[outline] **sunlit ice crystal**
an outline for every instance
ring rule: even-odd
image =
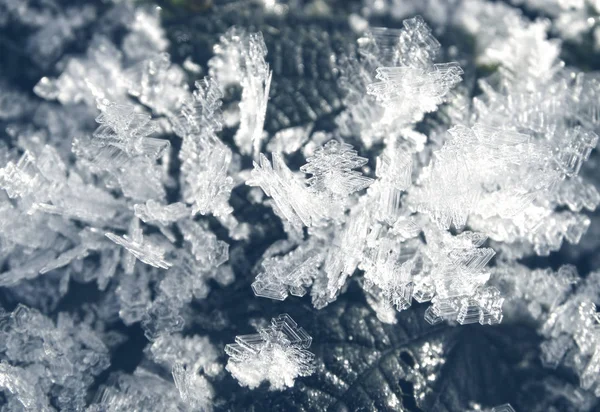
[[[378,179],[369,187],[368,194],[378,205],[375,214],[379,219],[392,225],[401,215],[402,204],[401,200],[403,193],[412,185],[412,175],[413,165],[410,153],[405,151],[390,144],[386,149],[376,160],[376,175]],[[407,226],[402,231],[410,230]]]
[[[310,346],[312,338],[287,315],[283,314],[273,319],[270,326],[258,328],[258,334],[236,336],[236,343],[226,345],[225,351],[230,356],[226,368],[238,381],[240,385],[255,389],[264,381],[269,382],[271,390],[280,390],[293,386],[297,377],[308,376],[314,372],[313,354],[307,350]]]
[[[180,223],[179,226],[185,240],[189,245],[194,258],[204,266],[212,267],[216,268],[228,260],[229,245],[225,242],[217,239],[216,235],[212,232],[204,225],[198,222],[187,222],[184,224]]]
[[[154,113],[171,117],[176,116],[181,107],[182,102],[186,100],[189,96],[185,73],[181,67],[171,64],[170,54],[166,53],[156,53],[150,57],[128,68],[125,74],[126,78],[127,91],[131,95],[139,99],[141,103],[152,109]]]
[[[311,124],[305,128],[301,126],[283,129],[277,132],[271,139],[266,147],[267,151],[272,153],[274,152],[288,154],[298,151],[308,140],[310,136],[310,130],[313,125]]]
[[[259,186],[269,196],[273,199],[275,211],[283,219],[288,220],[292,226],[300,229],[304,226],[310,226],[320,221],[323,217],[323,213],[315,202],[311,202],[312,195],[308,190],[303,182],[294,175],[285,163],[282,156],[277,153],[272,153],[272,163],[261,153],[258,162],[254,162],[254,167],[251,177],[246,183],[251,186]]]
[[[97,98],[107,98],[113,101],[123,102],[126,98],[127,92],[127,81],[122,65],[122,53],[106,37],[96,36],[89,47],[85,57],[75,58],[70,59],[61,75],[56,80],[45,77],[40,80],[34,89],[36,94],[46,99],[56,99],[63,104],[84,102],[91,107]]]
[[[193,368],[184,366],[180,363],[176,363],[172,370],[173,379],[182,401],[192,410],[199,410],[206,411],[212,409],[212,400],[214,393],[212,386],[204,376],[198,374]]]
[[[102,113],[95,119],[100,125],[93,135],[94,139],[98,144],[103,146],[108,145],[118,148],[130,156],[143,155],[152,159],[158,159],[169,147],[169,142],[165,140],[148,137],[156,131],[155,127],[151,121],[151,117],[143,113],[137,113],[133,106],[120,105],[105,101],[101,102]]]
[[[149,348],[148,353],[151,359],[155,362],[172,369],[178,363],[198,373],[203,373],[209,376],[215,376],[222,370],[222,366],[218,361],[220,355],[219,351],[210,341],[207,337],[202,337],[197,335],[191,336],[184,336],[177,334],[162,336],[155,340]]]
[[[347,109],[338,117],[337,121],[343,135],[359,134],[367,147],[387,136],[397,134],[397,130],[421,120],[425,113],[435,111],[438,105],[445,101],[445,96],[461,79],[462,70],[456,63],[434,64],[434,60],[440,48],[440,44],[433,36],[421,17],[404,20],[402,29],[373,28],[358,40],[358,56],[341,63],[341,84],[347,92],[345,99]]]
[[[367,92],[373,95],[386,109],[381,121],[387,123],[398,121],[404,124],[409,124],[420,120],[424,113],[434,111],[451,88],[460,82],[462,71],[457,63],[434,64],[433,61],[440,48],[439,42],[432,36],[429,28],[420,17],[403,21],[404,28],[399,34],[397,43],[394,47],[393,58],[394,65],[390,67],[378,67],[376,78],[380,82],[375,82],[367,86]]]
[[[68,174],[66,165],[55,148],[45,144],[36,156],[27,150],[16,163],[11,161],[0,172],[0,188],[4,189],[10,198],[18,198],[21,210],[31,215],[36,212],[43,212],[60,215],[93,223],[105,222],[114,216],[123,205],[107,192],[86,182],[74,171]]]
[[[582,176],[598,134],[598,83],[596,75],[576,73],[558,61],[560,42],[547,39],[548,24],[528,22],[506,5],[463,0],[438,28],[442,32],[453,25],[473,36],[475,59],[492,67],[469,67],[462,106],[453,102],[414,126],[448,100],[463,71],[455,64],[436,64],[434,59],[441,47],[420,18],[407,20],[401,30],[371,28],[359,41],[357,56],[339,58],[346,95],[335,131],[322,131],[327,119],[277,132],[266,149],[273,154],[272,163],[260,154],[271,79],[263,37],[233,28],[222,37],[209,64],[210,75],[190,94],[188,75],[202,73],[203,68],[188,57],[181,68],[164,53],[169,43],[155,15],[122,3],[113,9],[127,20],[121,52],[107,40],[97,36],[85,57],[66,59],[57,65],[58,79],[43,78],[35,93],[68,106],[55,111],[56,102],[32,103],[0,103],[0,117],[9,123],[6,145],[0,143],[0,239],[1,283],[9,293],[48,308],[59,303],[73,282],[97,281],[102,295],[81,307],[98,333],[118,316],[128,326],[141,321],[155,365],[110,377],[89,410],[209,410],[214,393],[209,381],[219,379],[218,352],[207,340],[189,335],[189,319],[222,331],[227,319],[209,320],[196,312],[215,282],[225,289],[251,256],[243,252],[269,226],[238,223],[248,215],[241,202],[271,207],[282,220],[288,238],[262,255],[252,287],[256,295],[276,299],[311,294],[315,308],[322,308],[344,293],[354,273],[365,290],[367,300],[382,322],[401,322],[412,300],[432,303],[425,316],[428,323],[495,324],[501,321],[504,308],[522,298],[546,340],[541,348],[543,365],[571,367],[586,389],[597,392],[600,357],[597,347],[597,273],[583,283],[574,269],[565,265],[556,272],[523,270],[512,261],[559,250],[564,240],[577,243],[592,220],[581,211],[595,209],[600,201],[597,189]],[[56,374],[98,361],[93,370],[105,368],[109,353],[88,333],[92,326],[57,315],[70,334],[85,332],[82,346],[94,346],[94,353],[62,363],[78,345],[59,345],[69,337],[52,333],[31,340],[9,339],[12,362],[0,362],[0,382],[10,409],[84,409],[96,373]],[[229,370],[246,386],[255,387],[266,379],[274,390],[291,386],[295,378],[313,369],[305,340],[293,320],[278,320],[229,346]],[[15,13],[32,28],[48,26],[47,53],[57,51],[78,21],[67,22],[57,6],[57,18],[11,1],[11,16]],[[525,278],[508,292],[493,280],[497,270]],[[114,34],[114,11],[89,29]],[[154,128],[162,134],[176,133],[183,141],[171,151],[166,140],[152,138]],[[253,187],[247,197],[230,191],[248,177],[268,195]],[[88,134],[95,104],[101,112],[99,129],[88,140],[79,136]],[[24,366],[33,356],[56,362],[55,369]],[[275,38],[274,63],[284,55],[274,26],[267,35]],[[490,70],[496,73],[478,84],[472,106],[473,77]],[[177,52],[191,46],[192,38],[177,33]],[[297,161],[301,151],[308,160],[298,173],[287,167]],[[224,93],[229,118],[241,121],[223,121],[220,110]],[[229,266],[229,246],[221,238],[224,226],[233,240]],[[254,171],[246,169],[248,158],[237,153],[257,155]],[[378,155],[375,177],[365,158]],[[313,50],[300,46],[297,55],[312,58]],[[362,142],[355,151],[339,138]],[[69,117],[70,128],[51,118]],[[285,75],[278,66],[272,82]],[[401,14],[398,2],[387,10]],[[161,116],[156,123],[148,116],[149,111]],[[465,56],[450,47],[448,56]],[[240,90],[241,104],[230,101]],[[34,334],[46,327],[35,322]],[[293,3],[280,11],[293,13]],[[448,135],[439,132],[457,124]],[[73,153],[67,150],[74,135]],[[321,105],[334,106],[326,97]]]
[[[334,196],[346,197],[350,194],[363,189],[372,183],[372,179],[362,176],[359,172],[351,170],[364,166],[368,160],[357,155],[357,151],[353,150],[351,145],[331,140],[321,147],[317,149],[313,155],[307,159],[307,164],[301,167],[300,171],[313,176],[307,180],[307,182],[311,191],[315,193],[330,193]]]
[[[367,160],[357,155],[350,145],[332,140],[316,150],[300,170],[313,176],[307,179],[301,179],[295,176],[284,162],[281,153],[272,153],[273,165],[262,153],[259,159],[259,163],[255,162],[251,177],[247,182],[248,185],[261,187],[265,193],[273,199],[276,213],[287,220],[295,227],[319,225],[324,221],[330,219],[339,220],[346,207],[346,202],[350,195],[365,188],[371,184],[373,180],[352,169],[360,167],[366,164]]]
[[[550,270],[531,270],[523,266],[515,265],[506,265],[495,270],[495,282],[502,288],[511,293],[513,301],[523,301],[527,306],[528,311],[538,324],[538,331],[546,339],[541,345],[541,360],[546,367],[555,368],[562,364],[571,366],[579,377],[581,387],[595,392],[596,396],[600,393],[597,375],[600,366],[598,362],[600,352],[598,345],[599,317],[594,303],[599,297],[597,286],[599,272],[591,272],[585,280],[580,279],[574,266],[563,264],[556,273]]]
[[[220,84],[213,78],[207,77],[200,81],[196,81],[196,90],[194,90],[192,97],[184,102],[177,120],[174,121],[174,131],[179,135],[184,138],[188,137],[192,138],[199,134],[208,136],[213,132],[221,131],[223,122],[221,109],[223,94],[220,89]]]
[[[229,174],[232,157],[232,151],[220,141],[217,135],[222,129],[222,121],[221,104],[222,94],[219,83],[213,78],[206,78],[202,81],[197,81],[193,96],[185,101],[177,119],[173,121],[175,131],[184,139],[179,155],[182,162],[181,179],[186,202],[192,204],[193,213],[210,214],[223,218],[231,213],[232,209],[228,202],[233,185],[233,179]]]
[[[169,44],[165,32],[161,25],[160,18],[160,7],[153,8],[136,8],[134,14],[134,20],[131,25],[131,32],[126,35],[123,41],[123,50],[127,57],[132,60],[139,61],[151,56],[158,52],[165,52]]]
[[[363,285],[363,288],[367,302],[371,308],[375,311],[377,317],[381,322],[389,324],[396,324],[398,320],[396,314],[397,312],[390,300],[383,292],[380,288],[373,284],[370,283]]]
[[[106,236],[115,243],[125,248],[132,256],[146,264],[159,268],[168,269],[172,264],[165,260],[164,257],[165,252],[161,247],[144,240],[140,230],[139,235],[135,235],[131,238],[127,235],[119,236],[112,233],[106,233]]]
[[[475,409],[470,409],[466,412],[516,412],[514,408],[508,403],[503,404],[495,406],[491,408],[483,408],[479,405],[471,403],[470,407],[475,407]]]
[[[376,77],[379,82],[371,84],[366,91],[371,94],[386,108],[382,121],[386,123],[397,121],[406,124],[413,123],[422,119],[423,113],[432,112],[444,101],[444,97],[453,86],[460,82],[462,71],[456,62],[446,64],[437,64],[429,71],[419,68],[401,67],[378,68]],[[405,95],[416,95],[415,100],[406,99]]]
[[[420,211],[428,212],[441,227],[464,227],[470,214],[480,214],[487,218],[497,215],[506,218],[514,217],[525,210],[533,201],[562,180],[564,176],[558,168],[550,145],[537,141],[529,136],[511,131],[488,127],[483,125],[476,125],[471,129],[457,126],[450,130],[451,139],[437,152],[431,165],[425,169],[414,195]]]
[[[350,215],[343,228],[336,235],[333,246],[327,255],[323,266],[323,270],[327,276],[326,293],[330,301],[334,300],[337,296],[349,277],[353,274],[358,265],[361,260],[365,246],[367,235],[369,231],[370,217],[366,208],[362,205],[359,205],[351,210]]]
[[[102,396],[93,403],[89,409],[95,412],[102,412],[108,410],[137,410],[154,411],[187,410],[188,406],[182,399],[181,395],[174,383],[141,366],[131,374],[120,372],[110,377],[101,390]]]
[[[190,216],[190,212],[185,204],[178,202],[166,205],[164,205],[154,200],[150,199],[145,203],[134,205],[135,215],[143,221],[151,223],[156,222],[165,225],[184,219]]]
[[[261,270],[252,284],[252,288],[256,296],[264,297],[279,300],[284,300],[290,294],[297,296],[304,296],[306,293],[306,288],[311,285],[318,269],[322,262],[323,258],[322,254],[315,248],[311,248],[310,245],[301,245],[292,251],[280,257],[269,257],[264,260],[261,265]]]
[[[263,137],[263,129],[272,76],[272,72],[265,60],[267,50],[262,33],[247,33],[244,28],[232,27],[221,37],[219,42],[214,48],[215,56],[209,61],[210,75],[216,79],[222,87],[232,84],[236,84],[242,87],[242,94],[239,106],[240,110],[240,125],[234,137],[236,144],[243,154],[254,153],[257,157],[261,149]]]

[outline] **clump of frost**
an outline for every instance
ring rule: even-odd
[[[345,99],[347,109],[336,119],[343,135],[359,135],[367,147],[396,134],[405,127],[409,127],[421,120],[426,113],[434,111],[444,101],[449,92],[461,79],[462,69],[455,63],[438,64],[433,61],[440,50],[441,46],[421,17],[404,20],[402,29],[372,28],[358,40],[358,56],[349,59],[341,64],[341,84],[347,92]]]
[[[12,313],[0,312],[0,319],[3,325],[0,338],[3,343],[0,352],[2,359],[0,363],[0,385],[6,397],[8,407],[12,410],[20,410],[24,408],[30,410],[49,411],[54,410],[51,403],[67,410],[82,410],[86,403],[86,391],[94,382],[94,377],[98,375],[110,365],[109,349],[90,324],[79,320],[67,313],[60,312],[55,322],[35,309],[19,304]]]
[[[269,382],[271,390],[280,390],[293,386],[297,377],[311,375],[314,370],[313,361],[314,355],[307,350],[310,346],[312,338],[287,315],[283,314],[273,319],[270,326],[258,328],[258,334],[236,336],[236,343],[227,345],[225,351],[230,356],[226,368],[238,381],[243,386],[247,386],[251,389],[258,387],[264,381]]]
[[[247,182],[248,185],[261,187],[265,193],[273,199],[275,212],[290,223],[293,228],[299,230],[304,226],[308,227],[321,225],[325,220],[341,220],[343,212],[347,209],[351,195],[368,187],[373,180],[352,169],[366,165],[367,159],[360,157],[351,145],[332,140],[314,151],[313,155],[307,158],[307,164],[301,167],[300,171],[313,176],[303,179],[295,176],[284,162],[281,153],[272,153],[273,164],[261,153],[259,163],[255,162],[251,177]]]

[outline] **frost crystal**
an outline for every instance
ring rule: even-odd
[[[461,79],[462,70],[455,62],[445,64],[436,64],[431,68],[414,68],[409,66],[389,67],[378,67],[376,78],[380,81],[370,85],[367,89],[368,93],[373,94],[386,109],[382,119],[384,123],[400,122],[402,124],[413,123],[422,119],[424,113],[433,111],[444,101],[444,97]],[[418,95],[420,99],[413,101],[405,98],[406,95]]]
[[[295,250],[280,257],[268,257],[262,263],[262,269],[252,284],[252,288],[256,296],[264,297],[279,300],[284,300],[290,294],[297,296],[304,296],[306,293],[306,287],[311,285],[314,278],[316,277],[318,269],[322,261],[322,255],[316,250],[307,245],[300,245]]]
[[[313,175],[307,181],[309,191],[326,205],[334,202],[336,208],[347,199],[350,194],[364,189],[372,183],[373,179],[362,176],[360,172],[351,170],[364,166],[368,160],[357,155],[350,145],[331,140],[322,147],[318,148],[311,157],[307,158],[307,164],[299,168],[302,172]],[[333,204],[328,208],[328,215],[331,216],[335,213],[332,209]]]
[[[117,102],[124,102],[127,92],[126,88],[127,82],[123,72],[122,54],[106,37],[96,36],[89,47],[85,58],[74,58],[70,59],[61,75],[55,79],[43,78],[39,81],[34,90],[36,94],[46,99],[56,99],[63,104],[85,102],[88,106],[92,106],[97,98],[105,98]]]
[[[317,204],[311,202],[311,196],[303,182],[294,175],[285,163],[281,155],[277,153],[272,153],[272,164],[262,153],[258,162],[254,162],[254,167],[251,178],[247,182],[248,185],[261,187],[264,192],[273,199],[274,205],[274,209],[279,216],[288,221],[296,229],[301,230],[302,226],[311,226],[317,223],[323,219],[323,212],[319,209]]]
[[[232,151],[220,141],[217,134],[222,128],[221,100],[222,96],[219,85],[214,79],[206,78],[201,82],[197,82],[193,97],[184,103],[179,117],[175,124],[175,131],[184,139],[179,156],[182,162],[181,177],[185,201],[193,205],[193,212],[204,214],[211,213],[218,217],[228,216],[232,210],[228,203],[234,180],[229,175],[229,169],[232,158]]]
[[[12,313],[0,313],[3,326],[0,338],[3,343],[0,351],[3,360],[0,364],[0,385],[4,390],[9,408],[19,410],[23,407],[42,411],[51,411],[50,401],[61,409],[82,410],[86,403],[85,397],[87,388],[93,384],[94,378],[109,366],[109,350],[89,324],[78,321],[66,313],[59,313],[55,323],[40,312],[19,304]]]
[[[209,410],[212,405],[213,391],[209,382],[202,376],[197,374],[193,369],[191,370],[187,368],[180,363],[178,363],[173,367],[172,374],[175,385],[183,402],[192,410]]]
[[[476,407],[476,409],[471,409],[466,412],[515,412],[515,409],[508,403],[500,405],[490,408],[482,408],[478,405],[471,405]]]
[[[350,195],[365,188],[371,184],[373,180],[352,169],[360,167],[367,163],[367,159],[358,156],[356,151],[352,150],[352,146],[332,140],[327,143],[322,147],[316,149],[312,156],[307,159],[307,164],[301,167],[300,171],[313,176],[304,180],[296,177],[284,162],[281,153],[272,153],[273,164],[261,153],[259,163],[255,162],[251,178],[247,181],[248,185],[261,187],[265,193],[273,199],[276,213],[288,221],[295,228],[299,230],[303,226],[319,225],[326,219],[339,219],[346,209],[346,205]]]
[[[226,345],[225,351],[230,356],[226,368],[238,381],[243,386],[247,386],[252,389],[257,387],[264,381],[270,382],[270,390],[280,390],[293,386],[297,377],[311,375],[314,370],[313,361],[314,355],[307,350],[310,346],[312,338],[290,318],[286,313],[273,319],[270,326],[258,328],[258,334],[236,336],[236,343]]]
[[[240,104],[240,125],[234,139],[242,154],[260,153],[263,137],[263,129],[272,76],[272,72],[265,60],[267,49],[261,32],[248,34],[244,29],[233,27],[224,34],[214,49],[215,55],[209,63],[211,75],[224,87],[230,84],[237,84],[241,86],[242,92]]]
[[[190,213],[189,209],[184,204],[179,202],[166,205],[160,204],[156,201],[152,199],[143,204],[138,204],[134,205],[135,215],[143,221],[146,222],[157,222],[163,225],[166,225],[189,217]]]
[[[169,53],[156,53],[150,57],[128,68],[125,74],[128,93],[133,96],[139,99],[141,103],[152,109],[156,114],[165,115],[169,117],[176,116],[180,108],[182,101],[187,98],[189,93],[187,89],[186,78],[184,71],[179,66],[171,64]]]
[[[142,155],[152,159],[160,158],[164,151],[169,148],[169,141],[150,137],[156,130],[151,121],[151,117],[145,114],[133,112],[135,107],[102,102],[102,114],[95,119],[100,125],[93,135],[94,142],[101,146],[111,146],[119,149],[124,152],[130,157],[138,155]]]
[[[130,228],[130,235],[119,236],[112,233],[106,233],[106,237],[115,243],[123,247],[130,253],[131,259],[124,257],[124,265],[127,272],[133,272],[133,266],[135,263],[135,258],[147,264],[158,268],[167,269],[173,265],[164,260],[165,251],[158,245],[156,245],[149,241],[144,240],[142,230],[139,226],[139,220],[135,218]]]
[[[600,381],[597,376],[600,369],[600,348],[598,337],[599,318],[594,302],[599,301],[600,295],[596,286],[600,276],[600,272],[591,272],[584,281],[580,280],[575,267],[571,265],[563,265],[556,273],[549,270],[539,270],[531,271],[525,267],[506,265],[495,270],[495,282],[504,289],[511,292],[514,300],[523,300],[532,317],[538,321],[540,333],[547,339],[541,345],[542,362],[548,367],[555,368],[560,364],[570,365],[579,377],[581,387],[593,391],[596,396],[600,396]]]
[[[167,337],[163,336],[156,340],[149,349],[150,359],[164,366],[172,371],[173,380],[183,402],[188,406],[189,410],[199,410],[206,411],[212,409],[213,387],[207,380],[205,376],[214,376],[221,371],[222,366],[217,362],[218,352],[208,339],[199,337],[183,337],[179,335],[172,335]]]
[[[340,116],[338,122],[344,134],[358,133],[368,147],[396,129],[408,126],[421,120],[425,113],[435,111],[438,105],[445,101],[445,96],[461,80],[460,76],[463,72],[456,63],[434,64],[433,60],[440,49],[440,43],[431,35],[431,31],[420,16],[403,21],[404,28],[400,30],[376,28],[366,33],[359,41],[359,58],[349,61],[347,65],[342,66],[342,83],[349,93],[345,99],[349,109]],[[365,94],[374,96],[375,103]]]

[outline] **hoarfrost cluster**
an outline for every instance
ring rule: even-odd
[[[283,314],[272,320],[271,325],[259,328],[257,334],[237,336],[234,344],[225,345],[225,352],[230,356],[226,368],[241,384],[252,389],[258,387],[262,381],[268,381],[272,390],[293,386],[296,378],[300,376],[307,376],[313,373],[314,368],[313,363],[314,355],[307,350],[311,344],[312,338],[287,315]]]
[[[577,376],[580,388],[564,389],[573,405],[586,409],[600,396],[599,272],[570,265],[533,269],[527,262],[547,262],[566,249],[576,257],[598,250],[595,210],[600,203],[595,174],[600,112],[600,75],[577,69],[577,58],[563,60],[566,49],[600,48],[600,4],[591,0],[429,1],[364,0],[346,16],[347,35],[341,39],[311,26],[296,41],[287,41],[272,21],[326,17],[331,12],[329,2],[227,2],[187,6],[216,20],[198,39],[173,23],[175,4],[165,10],[124,0],[66,6],[67,1],[27,2],[0,0],[0,54],[8,50],[37,77],[26,89],[2,78],[10,70],[0,67],[0,399],[4,410],[172,411],[226,410],[229,405],[217,388],[233,378],[241,389],[289,390],[302,379],[342,386],[324,367],[322,351],[309,352],[316,325],[282,314],[268,322],[255,310],[287,299],[317,317],[357,284],[380,323],[400,329],[413,302],[427,305],[422,323],[429,328],[479,323],[481,327],[526,320],[542,339],[539,349],[543,367],[568,370]],[[111,364],[136,329],[147,347],[128,371]],[[255,295],[243,314],[255,318],[245,323],[215,306],[214,295],[229,290],[230,306],[242,305],[243,293]],[[462,409],[515,412],[510,403],[498,406],[471,403]],[[225,17],[246,6],[257,12],[256,23],[249,16]],[[371,25],[383,16],[395,23],[388,28]],[[9,39],[17,27],[25,33],[20,44]],[[548,17],[529,20],[520,9]],[[332,95],[322,78],[332,82],[339,98]],[[252,325],[258,333],[233,336]],[[467,51],[453,44],[457,32]],[[309,114],[304,119],[293,110],[296,105]],[[295,61],[281,55],[295,49]]]

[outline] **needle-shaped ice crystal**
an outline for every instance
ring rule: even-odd
[[[259,158],[259,162],[255,162],[251,177],[247,182],[248,185],[261,187],[265,193],[273,199],[276,213],[287,220],[294,228],[299,229],[303,226],[309,227],[320,224],[327,219],[340,220],[347,207],[347,202],[350,195],[367,187],[372,183],[373,179],[363,176],[360,172],[352,170],[367,164],[367,159],[360,157],[351,145],[331,140],[323,146],[316,149],[312,156],[307,159],[307,163],[299,169],[312,177],[305,180],[296,177],[286,165],[281,154],[277,153],[272,153],[273,165],[262,153]]]
[[[205,411],[212,409],[212,400],[214,393],[212,386],[205,377],[199,374],[192,367],[187,367],[180,363],[176,363],[172,370],[173,379],[182,401],[187,405],[190,410],[198,410]]]
[[[115,243],[123,247],[130,253],[132,258],[137,259],[147,264],[158,268],[167,269],[173,265],[164,259],[165,251],[158,245],[156,245],[149,241],[143,239],[142,229],[134,227],[132,233],[128,235],[119,236],[113,233],[106,233],[106,237]],[[135,262],[134,259],[130,264],[132,267]]]
[[[136,216],[145,222],[158,222],[164,225],[189,217],[190,213],[188,208],[182,203],[178,202],[166,205],[163,205],[154,200],[148,200],[145,204],[134,204],[134,208]]]
[[[286,165],[280,153],[272,153],[272,163],[261,153],[258,162],[254,162],[254,167],[251,177],[247,182],[248,185],[261,187],[264,192],[273,199],[275,212],[284,219],[290,222],[293,227],[300,229],[304,226],[311,226],[317,223],[323,219],[323,212],[315,202],[311,201],[313,196],[308,190],[302,181],[296,177]]]

